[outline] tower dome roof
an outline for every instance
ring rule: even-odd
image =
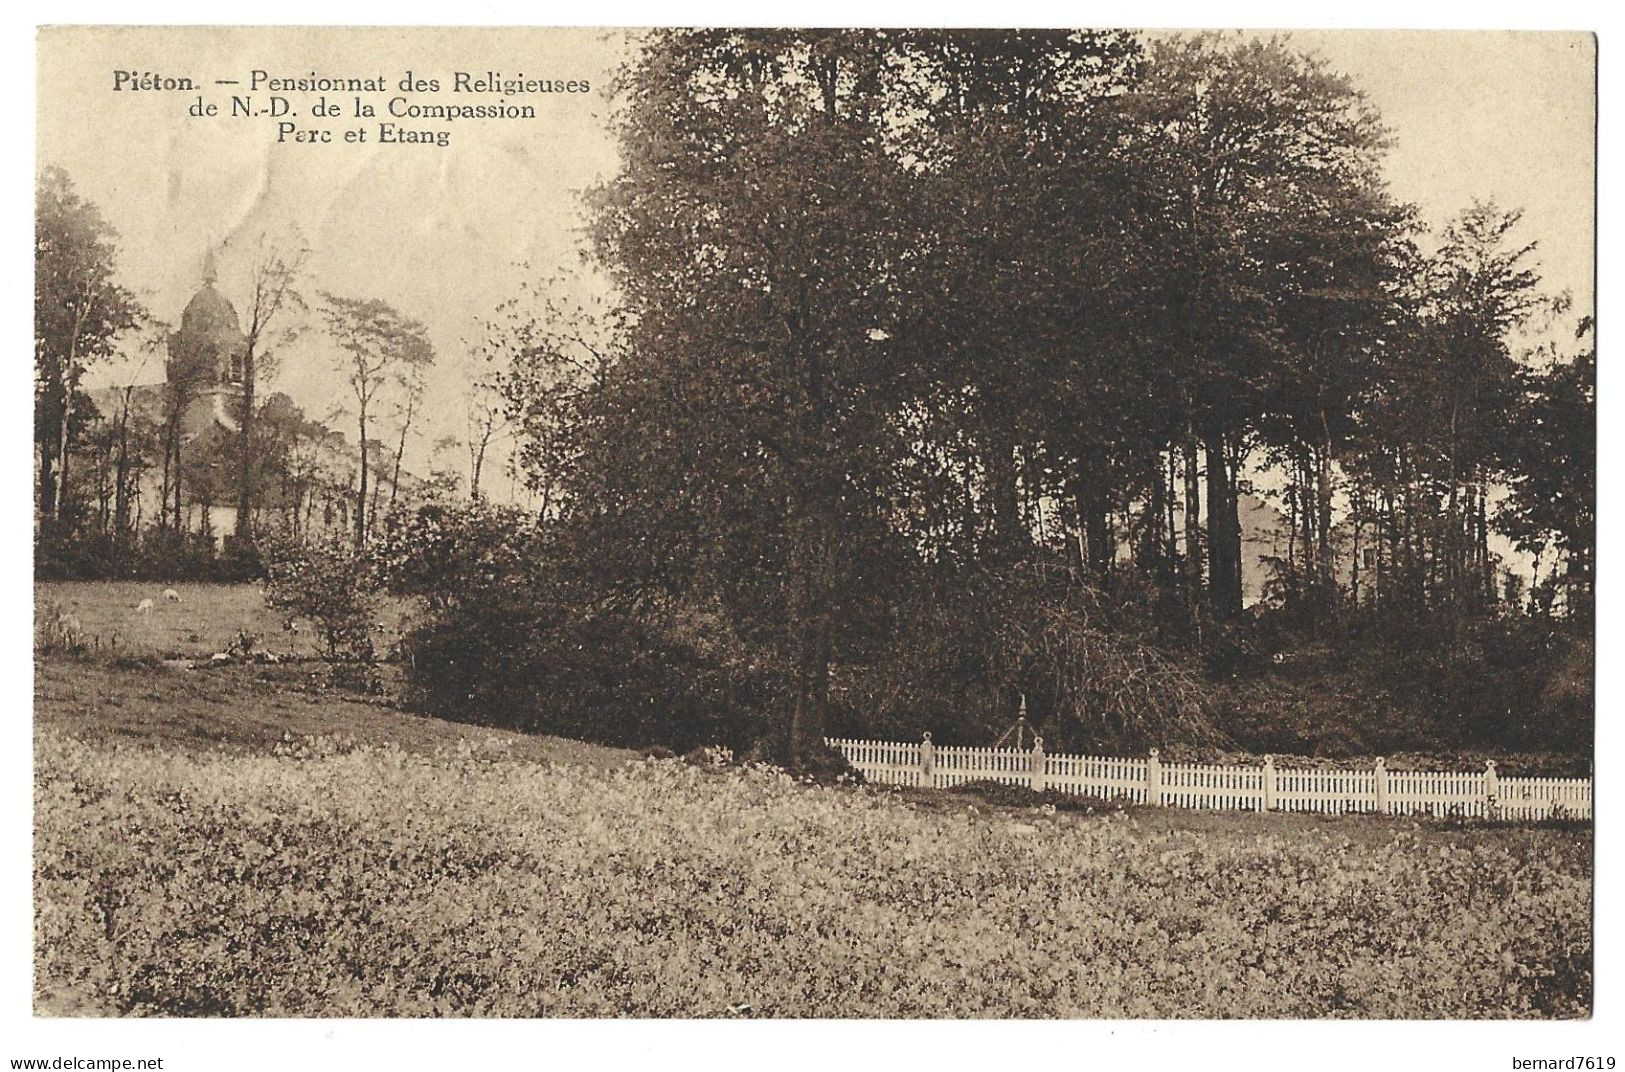
[[[182,316],[180,330],[183,335],[195,338],[234,342],[241,337],[238,315],[233,305],[209,282],[205,282],[186,307]]]

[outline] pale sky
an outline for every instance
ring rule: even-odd
[[[120,275],[162,320],[175,321],[199,282],[205,248],[224,242],[219,287],[243,311],[243,254],[258,235],[297,220],[313,250],[306,290],[382,298],[426,323],[441,359],[427,434],[415,452],[419,466],[433,436],[460,432],[466,349],[494,305],[516,289],[515,261],[530,261],[534,278],[577,263],[582,221],[577,192],[613,172],[617,156],[607,125],[610,80],[628,45],[623,31],[548,29],[135,28],[42,30],[38,50],[38,161],[62,165],[120,233]],[[1428,221],[1439,224],[1476,196],[1526,210],[1521,238],[1535,241],[1550,290],[1571,289],[1581,309],[1589,307],[1593,255],[1593,40],[1589,35],[1487,32],[1298,31],[1292,39],[1319,52],[1366,91],[1395,133],[1387,174],[1396,197],[1417,203]],[[372,142],[376,121],[334,120],[333,130],[367,126],[370,144],[276,145],[274,119],[188,118],[193,93],[112,91],[119,69],[192,77],[222,109],[257,67],[277,77],[383,77],[391,88],[409,70],[449,85],[452,71],[590,81],[591,94],[511,94],[506,100],[536,106],[535,120],[454,122],[448,148]],[[288,351],[273,389],[286,390],[316,418],[344,397],[319,331]],[[443,103],[495,103],[499,95],[443,92],[429,99]],[[131,378],[129,369],[102,368],[94,382]],[[161,380],[162,359],[154,359],[136,379]],[[215,79],[241,79],[240,87],[215,87]],[[348,106],[349,93],[328,94]]]
[[[1537,257],[1552,290],[1572,290],[1578,307],[1591,307],[1594,253],[1595,95],[1595,42],[1590,34],[1525,32],[1293,31],[1292,40],[1319,53],[1367,94],[1394,132],[1386,172],[1397,198],[1419,205],[1427,222],[1437,227],[1476,197],[1526,211],[1520,234],[1524,241],[1539,241]]]

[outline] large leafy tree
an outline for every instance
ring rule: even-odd
[[[838,607],[853,565],[852,540],[881,506],[882,476],[896,452],[891,418],[909,392],[909,369],[892,347],[912,254],[921,244],[904,163],[889,151],[888,83],[899,75],[900,40],[887,32],[687,31],[658,34],[627,80],[623,174],[599,192],[596,247],[632,318],[626,355],[603,390],[591,458],[596,469],[575,508],[598,517],[606,534],[636,534],[630,551],[647,577],[694,591],[699,569],[722,553],[729,561],[708,577],[756,588],[780,618],[776,629],[757,616],[778,649],[791,687],[783,736],[792,760],[806,756],[823,731]]]
[[[543,497],[548,544],[599,611],[670,637],[727,637],[728,666],[785,687],[781,728],[794,762],[821,733],[835,680],[849,698],[906,660],[897,623],[915,607],[949,607],[957,635],[941,645],[963,704],[1011,685],[987,662],[1011,606],[967,597],[983,577],[1066,576],[1039,595],[1088,590],[1082,612],[1141,636],[1191,636],[1211,653],[1239,634],[1205,625],[1236,616],[1243,600],[1240,500],[1261,448],[1287,475],[1293,522],[1287,558],[1315,615],[1293,621],[1340,628],[1340,562],[1339,512],[1379,551],[1372,594],[1417,581],[1429,597],[1485,578],[1485,488],[1523,463],[1491,432],[1509,397],[1501,343],[1521,315],[1521,276],[1492,248],[1505,232],[1486,216],[1453,227],[1435,258],[1418,252],[1408,208],[1394,204],[1378,178],[1384,129],[1351,83],[1285,40],[1164,36],[1145,49],[1128,35],[1083,33],[671,31],[655,34],[625,79],[622,173],[594,194],[593,252],[613,285],[602,310],[546,306],[500,320],[487,341],[527,473]],[[1463,416],[1448,435],[1439,413]]]
[[[1593,320],[1585,316],[1575,332],[1580,351],[1567,355],[1551,347],[1542,355],[1543,365],[1520,372],[1521,395],[1501,449],[1501,463],[1510,483],[1510,493],[1499,509],[1495,520],[1522,549],[1536,556],[1537,568],[1549,550],[1562,560],[1561,585],[1549,584],[1547,590],[1566,589],[1568,611],[1582,617],[1589,613],[1594,597],[1596,454],[1596,357]]]
[[[1306,328],[1315,313],[1302,307],[1369,284],[1371,241],[1360,236],[1392,213],[1382,197],[1377,168],[1385,134],[1375,111],[1350,82],[1284,39],[1244,40],[1204,34],[1158,42],[1151,50],[1145,78],[1130,102],[1140,120],[1141,169],[1156,206],[1152,235],[1160,281],[1156,297],[1165,312],[1162,346],[1176,377],[1184,471],[1187,586],[1193,608],[1200,587],[1199,450],[1205,457],[1209,605],[1218,619],[1233,617],[1242,604],[1238,484],[1269,385],[1282,379],[1280,367],[1288,352],[1283,320],[1296,315],[1298,343],[1322,357],[1345,342]]]
[[[1061,529],[1042,501],[1064,502],[1063,518],[1086,531],[1094,566],[1109,560],[1103,514],[1113,483],[1109,452],[1129,422],[1129,407],[1102,382],[1137,373],[1126,338],[1127,247],[1119,240],[1130,210],[1118,146],[1125,132],[1118,95],[1132,79],[1139,48],[1129,34],[1074,31],[923,31],[912,35],[910,65],[920,77],[903,85],[907,100],[906,145],[920,165],[919,195],[930,208],[930,244],[918,253],[926,264],[906,305],[916,311],[903,341],[930,375],[912,416],[917,469],[941,492],[916,494],[913,501],[959,503],[958,516],[933,517],[920,537],[938,554],[963,562],[983,557],[1007,560],[1034,553],[1034,542],[1060,541]]]
[[[1425,337],[1437,371],[1428,393],[1437,404],[1436,434],[1430,438],[1432,470],[1445,495],[1441,548],[1445,582],[1451,598],[1494,598],[1493,572],[1488,545],[1488,485],[1496,471],[1497,444],[1516,408],[1519,366],[1511,348],[1512,334],[1525,325],[1538,305],[1538,276],[1529,260],[1536,246],[1514,240],[1521,213],[1502,211],[1492,203],[1474,203],[1445,228],[1440,249],[1433,259],[1424,318]]]
[[[36,191],[35,272],[35,400],[36,442],[40,456],[38,506],[41,513],[60,520],[66,513],[70,452],[75,430],[82,426],[80,383],[86,369],[116,352],[118,338],[144,320],[144,310],[131,292],[115,281],[116,234],[94,205],[78,195],[66,171],[49,165],[39,174]]]
[[[1397,330],[1404,317],[1402,268],[1410,263],[1410,210],[1389,203],[1377,188],[1355,186],[1332,192],[1310,206],[1289,201],[1286,211],[1303,210],[1305,216],[1275,234],[1271,255],[1286,269],[1285,290],[1274,311],[1276,352],[1262,389],[1257,425],[1259,437],[1286,476],[1291,530],[1288,543],[1292,582],[1287,595],[1302,597],[1307,621],[1315,624],[1339,605],[1337,549],[1334,545],[1334,496],[1341,483],[1340,466],[1362,443],[1362,406],[1399,336]]]
[[[484,337],[473,350],[481,372],[470,386],[466,415],[471,498],[481,498],[481,479],[492,444],[514,434],[520,440],[510,459],[539,498],[538,513],[543,518],[555,516],[563,505],[560,496],[585,440],[593,399],[625,352],[627,314],[600,294],[587,299],[571,296],[582,288],[572,275],[523,282],[517,294],[503,302],[485,326]]]

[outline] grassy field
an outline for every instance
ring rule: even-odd
[[[36,620],[47,607],[56,607],[76,616],[90,644],[103,653],[123,652],[166,657],[197,657],[225,650],[243,631],[258,639],[267,650],[280,654],[313,655],[317,652],[315,637],[306,626],[301,636],[284,631],[284,616],[268,608],[259,587],[252,584],[179,583],[172,586],[154,582],[37,582],[35,586]],[[406,608],[390,604],[380,613],[382,635],[397,627]],[[173,588],[182,599],[178,604],[162,598],[166,588]],[[137,606],[146,598],[154,601],[151,613],[139,613]]]
[[[641,761],[627,752],[441,722],[303,687],[294,666],[183,671],[46,658],[36,670],[36,1010],[44,1015],[1529,1017],[1586,1015],[1591,999],[1590,831],[1448,827],[1394,820],[1185,813],[1171,809],[1047,816],[961,797],[801,785],[771,771]]]
[[[263,667],[239,664],[189,671],[152,667],[119,668],[102,661],[53,659],[35,662],[35,731],[59,732],[98,746],[136,745],[177,753],[204,750],[259,755],[291,740],[325,737],[355,746],[396,747],[415,753],[471,747],[504,750],[516,758],[545,763],[562,762],[602,769],[634,760],[636,753],[557,737],[530,735],[420,716],[368,699],[310,686],[310,677],[320,675],[306,666]]]

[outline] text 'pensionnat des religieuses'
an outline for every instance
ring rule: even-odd
[[[199,79],[193,76],[121,69],[111,72],[114,92],[192,94],[187,113],[192,118],[265,119],[274,123],[275,143],[288,145],[359,144],[417,144],[444,148],[451,143],[452,125],[456,122],[535,119],[535,105],[507,99],[539,94],[588,94],[592,88],[588,79],[531,77],[522,72],[509,76],[500,71],[453,71],[449,78],[425,77],[408,70],[398,79],[381,75],[361,77],[324,76],[313,70],[295,77],[255,68],[244,78]],[[458,94],[462,99],[423,99]]]

